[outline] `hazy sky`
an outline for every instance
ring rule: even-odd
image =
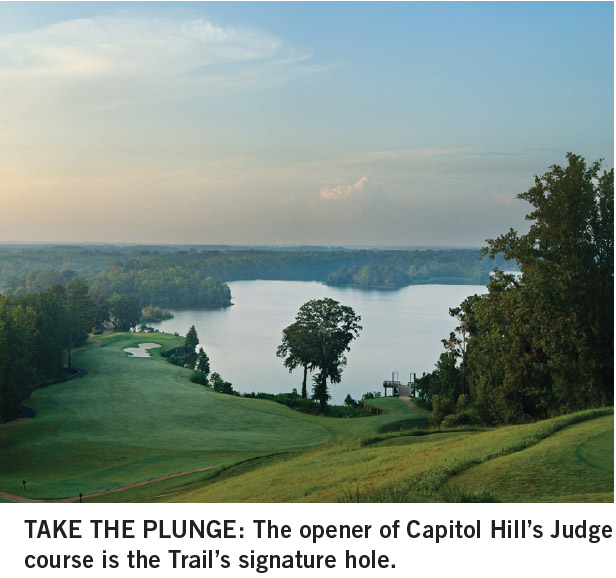
[[[528,205],[514,198],[554,163],[563,164],[568,150],[613,167],[613,6],[611,2],[381,3],[165,3],[0,3],[0,241],[92,241],[169,243],[404,245],[478,245],[512,227],[522,229]]]

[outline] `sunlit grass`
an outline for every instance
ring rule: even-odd
[[[488,492],[501,501],[545,501],[556,502],[613,501],[614,445],[613,416],[606,416],[567,427],[524,451],[501,457],[468,469],[452,479],[452,483],[459,488],[473,488]]]
[[[580,426],[593,424],[593,431],[606,433],[613,424],[613,416],[601,417],[613,410],[591,410],[532,424],[504,427],[490,431],[437,433],[421,436],[401,434],[365,445],[360,439],[339,441],[274,464],[265,465],[258,470],[220,480],[203,488],[176,495],[174,501],[250,502],[343,501],[440,501],[474,499],[493,499],[489,487],[470,480],[461,487],[448,485],[451,479],[461,479],[460,474],[482,463],[490,464],[501,456],[518,455],[523,456],[532,449],[540,453],[542,442],[568,426],[574,432]],[[607,472],[600,480],[594,479],[575,488],[577,494],[611,492],[613,473]],[[603,443],[598,446],[590,444],[588,452],[596,460],[613,460],[613,451]],[[526,479],[519,487],[518,501],[533,501]],[[555,444],[565,446],[571,454],[570,440],[566,438],[559,442],[555,435]],[[541,486],[543,477],[536,474],[533,484]],[[545,496],[554,489],[546,479]],[[504,501],[513,500],[513,495]]]

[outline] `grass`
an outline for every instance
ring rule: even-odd
[[[471,468],[452,478],[451,484],[459,488],[474,488],[478,491],[488,492],[500,501],[507,502],[584,502],[613,501],[614,445],[613,416],[606,416],[569,426],[524,451],[497,458]]]
[[[116,334],[100,336],[101,347],[89,345],[74,354],[74,365],[90,370],[87,377],[36,391],[26,403],[37,411],[35,419],[0,427],[0,491],[38,499],[63,498],[121,487],[145,480],[209,466],[217,467],[89,499],[101,502],[315,502],[496,501],[519,502],[569,501],[613,501],[613,409],[590,410],[531,424],[490,429],[428,430],[425,413],[411,409],[397,398],[376,398],[370,403],[384,413],[364,418],[338,419],[301,414],[274,402],[218,394],[189,381],[190,371],[168,363],[160,357],[161,349],[152,349],[152,359],[129,358],[122,350],[142,342],[158,342],[166,349],[182,343],[182,338],[161,334]],[[20,482],[26,479],[28,490],[24,492]]]
[[[371,436],[368,445],[365,439],[344,439],[252,471],[229,475],[200,489],[194,489],[175,495],[173,501],[198,502],[321,502],[344,501],[378,502],[429,501],[539,501],[534,486],[545,486],[542,496],[557,496],[564,488],[562,482],[569,477],[573,456],[580,454],[589,468],[604,467],[601,475],[586,478],[584,473],[579,474],[577,485],[570,485],[571,499],[602,501],[613,496],[613,449],[606,440],[613,434],[613,409],[582,412],[532,424],[505,427],[486,431],[472,430],[428,433],[410,432],[389,436]],[[553,465],[561,463],[560,483],[542,475],[540,465],[530,485],[527,479],[516,485],[517,493],[498,492],[499,479],[492,485],[486,483],[488,474],[477,471],[476,480],[464,480],[463,475],[481,464],[488,468],[505,456],[528,456],[529,463],[541,456],[547,459],[553,450],[552,445],[563,450]],[[511,469],[502,461],[504,478]]]
[[[151,350],[152,358],[131,358],[122,349],[153,341],[167,348],[181,344],[184,339],[164,334],[120,334],[97,336],[101,347],[93,347],[93,342],[73,355],[73,365],[90,370],[87,377],[37,390],[25,404],[37,411],[34,419],[0,428],[0,490],[37,499],[61,498],[111,489],[162,476],[209,466],[230,466],[267,455],[301,451],[338,439],[368,434],[389,421],[405,419],[415,413],[397,399],[387,400],[385,407],[391,409],[389,414],[366,418],[336,419],[305,415],[273,402],[217,394],[189,381],[190,371],[170,364],[160,357],[161,348]],[[110,495],[106,499],[117,501],[173,492],[191,483],[199,485],[213,476],[209,471]],[[21,480],[27,480],[27,492],[22,490]]]

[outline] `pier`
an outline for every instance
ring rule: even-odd
[[[384,397],[387,397],[388,389],[391,389],[390,397],[395,396],[399,397],[402,396],[415,397],[415,373],[410,373],[410,378],[408,384],[403,384],[398,380],[393,378],[397,376],[397,372],[392,372],[392,379],[383,381]]]

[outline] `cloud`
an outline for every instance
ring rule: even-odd
[[[299,53],[269,32],[259,29],[216,25],[203,19],[135,18],[116,16],[99,16],[58,22],[26,32],[0,34],[0,81],[3,85],[0,103],[18,106],[23,94],[31,94],[27,106],[47,106],[68,99],[83,108],[107,107],[149,100],[163,100],[276,86],[302,76],[317,73],[323,69],[313,63],[309,54]]]
[[[341,185],[331,188],[327,187],[323,187],[320,192],[321,199],[328,201],[336,201],[352,199],[365,199],[377,193],[380,193],[380,190],[374,187],[368,177],[363,176],[354,185]]]
[[[280,49],[281,41],[264,31],[216,26],[202,19],[179,21],[164,19],[140,19],[102,16],[55,23],[43,28],[27,32],[0,36],[0,71],[29,76],[60,76],[142,75],[158,71],[185,72],[198,67],[218,63],[244,61],[270,57]]]

